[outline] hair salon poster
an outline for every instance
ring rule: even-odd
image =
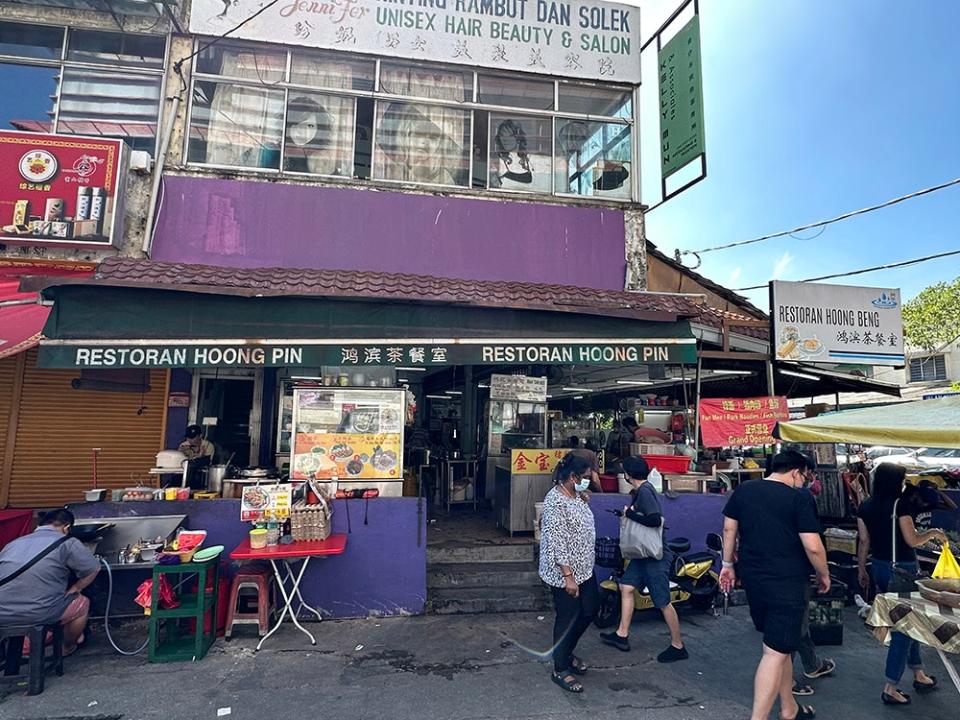
[[[219,36],[255,15],[232,33],[231,37],[267,42],[516,71],[633,84],[640,83],[640,20],[638,7],[592,0],[557,1],[553,0],[280,0],[272,5],[269,0],[193,0],[189,31],[200,35]]]
[[[126,162],[123,141],[111,139],[0,131],[0,242],[22,245],[111,245],[119,235],[117,201]]]

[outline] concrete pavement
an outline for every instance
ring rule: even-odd
[[[549,664],[539,654],[550,645],[552,614],[525,613],[461,616],[431,616],[327,622],[308,625],[319,640],[314,648],[300,632],[285,627],[257,654],[248,626],[230,644],[220,640],[200,663],[149,665],[144,654],[130,659],[114,654],[99,632],[89,646],[68,660],[64,678],[49,677],[44,695],[31,698],[13,692],[0,701],[0,717],[8,720],[173,720],[296,718],[415,720],[548,720],[644,718],[650,720],[737,720],[748,718],[752,676],[760,650],[760,637],[752,631],[744,608],[733,608],[726,618],[688,612],[681,615],[691,659],[665,667],[653,659],[668,641],[659,616],[639,613],[633,627],[633,652],[623,653],[601,644],[593,627],[587,632],[577,653],[593,666],[584,680],[586,692],[579,696],[564,692],[549,681]],[[925,653],[929,670],[945,683],[936,693],[916,699],[912,708],[885,708],[879,701],[884,651],[852,613],[847,618],[844,646],[823,649],[838,662],[837,676],[814,682],[818,694],[808,700],[817,706],[819,718],[942,720],[957,717],[958,698],[932,650]],[[121,635],[128,648],[145,638],[142,627],[127,627]]]

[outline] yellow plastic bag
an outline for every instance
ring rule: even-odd
[[[944,545],[939,559],[933,572],[933,577],[940,579],[960,579],[960,566],[951,551],[949,545]]]

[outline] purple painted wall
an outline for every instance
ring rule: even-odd
[[[343,555],[312,561],[302,582],[301,591],[307,602],[316,607],[326,616],[342,618],[423,613],[426,597],[426,568],[425,513],[418,519],[417,498],[379,498],[370,501],[365,513],[364,500],[335,500],[333,533],[348,533],[347,509],[350,517],[347,547]],[[251,526],[239,520],[239,500],[207,500],[203,501],[115,503],[110,502],[78,504],[70,507],[78,518],[90,518],[141,515],[186,514],[188,527],[208,530],[207,546],[221,544],[228,549],[223,558],[244,539]],[[115,588],[115,600],[120,592],[130,595],[137,583],[129,577],[133,570],[123,570],[128,588]],[[149,575],[144,570],[140,580]],[[421,543],[417,547],[418,532]]]
[[[668,539],[683,537],[690,539],[692,552],[706,550],[705,538],[708,533],[713,532],[721,533],[723,525],[722,511],[727,499],[726,495],[688,493],[679,495],[675,498],[660,495],[666,528],[664,536]],[[630,502],[630,496],[618,494],[593,494],[591,498],[590,505],[595,517],[597,537],[619,537],[619,518],[606,510],[621,509]],[[599,580],[605,580],[610,574],[609,570],[597,567],[596,574]]]
[[[615,290],[622,289],[625,275],[624,244],[624,214],[621,210],[408,194],[404,193],[192,177],[168,176],[166,180],[152,255],[157,260],[248,268],[271,267],[360,270],[420,274],[463,279],[520,281],[574,285]]]
[[[189,417],[189,407],[167,407],[167,422],[165,438],[165,449],[176,449],[183,440]],[[181,369],[171,369],[169,393],[190,393],[192,389],[192,376],[189,371]]]

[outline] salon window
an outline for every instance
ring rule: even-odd
[[[624,199],[631,198],[631,129],[629,125],[616,123],[590,122],[575,119],[557,118],[555,122],[557,127],[555,165],[557,169],[555,190],[557,194]]]
[[[284,125],[284,91],[261,86],[243,85],[232,82],[198,81],[194,84],[187,161],[218,166],[279,170],[281,162],[281,143]]]
[[[552,118],[544,117],[491,113],[489,125],[489,188],[523,192],[552,193]]]
[[[478,102],[488,105],[521,108],[546,111],[554,109],[555,103],[554,83],[550,81],[494,75],[479,73],[478,78]]]
[[[470,112],[455,108],[397,101],[377,101],[376,116],[373,179],[423,184],[467,187],[469,182],[470,148]]]
[[[335,90],[372,91],[374,87],[375,61],[345,57],[341,53],[302,51],[294,51],[291,60],[290,84]]]
[[[563,112],[586,115],[628,119],[632,118],[632,91],[626,88],[607,88],[589,84],[560,81],[558,90],[559,104],[559,109]]]
[[[312,93],[305,93],[290,90],[287,105],[283,168],[285,172],[348,177],[353,175],[355,98]]]

